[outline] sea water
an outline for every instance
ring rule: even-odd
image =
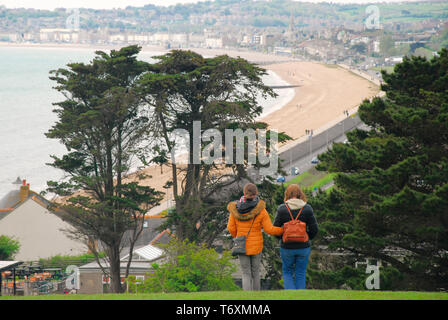
[[[45,134],[57,120],[52,103],[63,101],[63,95],[54,89],[55,83],[49,79],[49,71],[65,67],[67,63],[78,62],[89,62],[94,56],[95,49],[79,48],[13,47],[0,47],[0,200],[10,191],[19,187],[13,184],[18,177],[27,180],[33,191],[40,192],[45,190],[47,180],[61,180],[65,175],[61,171],[46,164],[52,162],[50,155],[61,156],[68,152],[58,140],[46,138]],[[294,89],[276,89],[277,98],[260,99],[260,103],[263,107],[263,116],[275,111],[293,98],[294,94]],[[263,78],[264,84],[272,86],[289,85],[273,72],[268,71],[268,75]],[[161,52],[141,52],[139,58],[146,61],[151,61],[152,56],[161,54]]]

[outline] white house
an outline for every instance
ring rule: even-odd
[[[69,238],[64,231],[73,228],[61,218],[60,213],[54,212],[48,209],[50,203],[44,198],[38,194],[30,190],[29,185],[24,182],[19,190],[13,190],[0,200],[0,235],[4,235],[12,237],[20,243],[20,251],[15,255],[15,259],[22,261],[35,261],[41,258],[48,258],[57,255],[79,255],[87,252],[87,246],[83,243]]]

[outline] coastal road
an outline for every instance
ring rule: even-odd
[[[357,127],[363,124],[357,115],[346,118],[324,131],[308,137],[305,141],[291,145],[287,150],[280,150],[279,157],[282,161],[282,166],[288,174],[287,179],[292,177],[291,174],[291,167],[298,167],[300,174],[308,170],[312,167],[311,160],[319,154],[325,152],[330,147],[333,142],[344,142],[346,138],[345,133],[352,130]]]

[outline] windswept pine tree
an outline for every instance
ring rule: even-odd
[[[72,63],[63,68],[51,72],[51,79],[57,83],[56,89],[64,95],[65,100],[54,104],[58,120],[46,135],[50,138],[57,139],[66,146],[68,152],[60,158],[53,155],[53,166],[66,172],[67,179],[61,182],[48,181],[49,190],[59,195],[70,196],[68,204],[64,206],[65,218],[74,228],[72,236],[92,244],[99,240],[100,248],[90,246],[101,266],[98,249],[104,251],[109,268],[101,268],[111,279],[111,290],[116,293],[122,291],[121,282],[120,253],[125,243],[130,246],[129,251],[130,256],[125,273],[127,277],[132,257],[133,247],[143,229],[143,222],[147,211],[161,201],[161,193],[150,187],[142,186],[135,182],[124,183],[123,178],[128,171],[137,146],[142,141],[148,118],[142,115],[138,98],[135,92],[135,83],[148,68],[148,64],[137,59],[140,48],[136,46],[131,46],[109,52],[96,51],[96,57],[89,63]],[[75,191],[83,191],[74,196]]]
[[[444,49],[430,61],[420,57],[404,58],[403,62],[395,66],[393,74],[383,73],[385,97],[363,102],[359,109],[359,117],[372,129],[368,131],[356,130],[348,134],[349,144],[335,144],[332,149],[319,157],[322,162],[319,168],[339,173],[335,181],[336,187],[329,195],[321,195],[312,202],[317,213],[321,230],[321,244],[328,244],[330,249],[341,249],[356,256],[378,259],[400,273],[403,281],[394,287],[400,289],[433,290],[440,288],[448,289],[448,51]]]

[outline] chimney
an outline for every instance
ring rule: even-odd
[[[22,182],[22,186],[20,188],[20,201],[22,202],[26,201],[29,195],[30,186],[31,185],[26,183],[26,180],[23,180]]]

